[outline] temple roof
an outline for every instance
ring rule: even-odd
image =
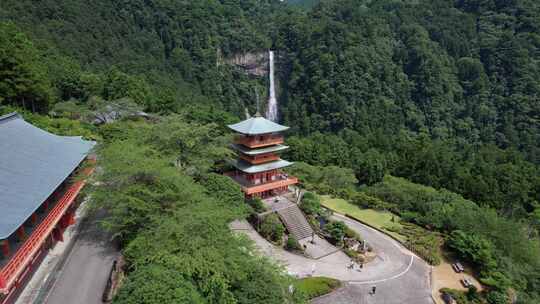
[[[258,165],[253,165],[243,160],[231,160],[231,164],[239,170],[248,173],[257,173],[286,167],[291,165],[294,163],[284,160],[280,159],[280,160],[275,161]]]
[[[289,148],[289,146],[281,145],[280,144],[262,148],[255,149],[251,149],[239,144],[232,144],[231,147],[237,151],[238,151],[246,155],[258,155],[273,152],[277,152],[285,150]]]
[[[229,125],[227,126],[236,132],[248,135],[254,135],[271,133],[284,131],[290,128],[273,122],[257,114],[256,116],[245,120],[235,124]]]
[[[17,113],[0,116],[0,168],[0,240],[8,237],[32,215],[39,207],[85,158],[96,142],[84,140],[80,137],[58,136],[47,132],[28,123]]]

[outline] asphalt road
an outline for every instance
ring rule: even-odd
[[[102,304],[101,298],[114,260],[117,256],[117,252],[110,241],[110,235],[98,227],[96,216],[91,216],[82,223],[80,231],[71,251],[67,253],[68,255],[64,264],[60,271],[54,284],[45,299],[45,303],[52,304],[65,304],[69,303],[86,304]]]
[[[424,261],[413,255],[398,242],[383,234],[357,222],[338,215],[335,219],[344,221],[351,228],[356,231],[378,251],[378,259],[365,266],[376,269],[381,274],[366,280],[350,281],[345,283],[344,287],[333,293],[313,300],[312,303],[319,304],[432,304],[430,276],[430,267]],[[376,293],[371,295],[370,291],[373,286],[376,286]],[[403,269],[397,271],[391,269]]]

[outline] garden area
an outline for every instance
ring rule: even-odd
[[[301,202],[298,206],[305,216],[307,221],[315,233],[317,237],[326,240],[327,245],[317,243],[312,240],[302,243],[289,233],[277,213],[265,213],[264,204],[258,199],[248,200],[248,204],[252,210],[249,219],[252,225],[261,236],[274,245],[294,253],[314,258],[313,253],[306,249],[313,248],[313,245],[318,244],[317,254],[321,254],[320,250],[331,252],[340,249],[358,264],[364,264],[374,259],[376,255],[370,245],[364,243],[361,237],[358,233],[351,229],[342,221],[331,219],[331,212],[322,206],[319,195],[309,192],[304,192]]]
[[[443,244],[443,237],[438,233],[430,231],[412,223],[402,221],[400,217],[387,211],[376,210],[372,209],[363,209],[341,198],[334,198],[329,195],[321,195],[321,202],[322,206],[338,213],[345,215],[385,233],[393,237],[425,260],[432,265],[439,265],[441,260],[441,248]]]
[[[329,195],[320,195],[322,207],[323,206],[328,209],[344,215],[346,215],[360,222],[367,224],[367,225],[382,231],[405,243],[406,237],[398,232],[402,229],[402,225],[400,222],[400,217],[389,212],[370,209],[364,209],[352,204],[345,200],[340,198],[335,198]]]
[[[311,299],[327,294],[333,291],[341,286],[341,282],[338,280],[326,277],[310,277],[306,278],[300,279],[294,283],[294,287],[308,298]]]

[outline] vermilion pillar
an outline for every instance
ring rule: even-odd
[[[68,214],[68,225],[72,225],[75,224],[76,220],[75,219],[75,212],[73,211],[69,211]]]
[[[4,257],[5,257],[9,256],[10,252],[10,250],[9,241],[6,239],[0,241],[1,250]]]
[[[38,217],[36,213],[33,213],[31,217],[31,221],[32,225],[36,226],[34,225],[36,225],[38,221]]]
[[[26,238],[26,233],[24,227],[25,226],[20,226],[17,230],[17,235],[20,241],[24,241]]]
[[[58,228],[54,228],[53,231],[53,237],[55,241],[59,241],[62,242],[63,240],[63,230]]]

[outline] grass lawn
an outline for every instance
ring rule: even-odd
[[[341,285],[340,281],[331,278],[323,277],[309,277],[307,278],[299,279],[294,284],[296,289],[301,291],[308,296],[309,300],[319,296],[329,293],[337,288]]]
[[[353,218],[360,220],[358,221],[364,222],[378,229],[382,230],[403,242],[406,240],[406,237],[394,231],[400,231],[403,226],[399,223],[400,217],[389,212],[373,210],[374,209],[362,209],[357,206],[350,203],[343,199],[337,198],[333,198],[328,195],[320,196],[322,205],[341,214],[346,214]],[[394,222],[392,222],[392,217],[394,217]],[[393,229],[387,229],[391,227]]]

